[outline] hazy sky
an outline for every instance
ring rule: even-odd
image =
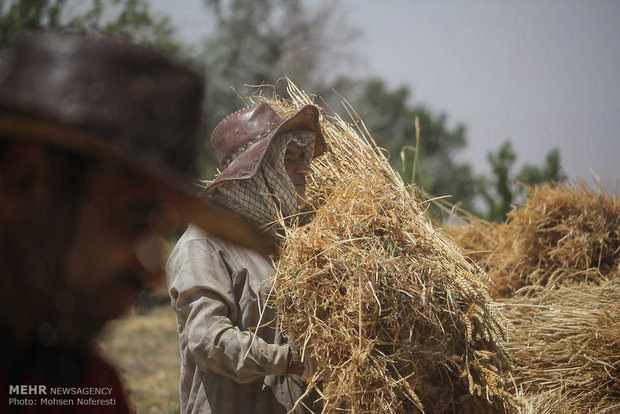
[[[355,73],[359,75],[376,75],[386,80],[390,86],[409,85],[415,101],[425,103],[435,111],[447,113],[451,123],[465,123],[468,128],[468,148],[459,156],[472,164],[477,172],[488,172],[487,151],[496,151],[504,140],[510,139],[518,155],[518,166],[525,162],[540,164],[550,149],[559,148],[563,167],[571,180],[577,176],[589,178],[591,169],[598,175],[608,192],[615,193],[620,172],[620,0],[521,0],[489,1],[341,0],[347,25],[361,29],[360,37],[352,46],[361,58]],[[154,9],[169,14],[183,39],[199,38],[205,33],[202,0],[167,1],[151,0]],[[304,0],[311,6],[320,2]]]

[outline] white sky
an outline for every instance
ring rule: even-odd
[[[393,87],[407,85],[412,89],[414,101],[426,104],[436,112],[447,112],[451,123],[465,123],[468,128],[468,148],[459,156],[473,165],[476,172],[488,172],[487,151],[496,151],[504,140],[511,139],[518,156],[518,167],[524,162],[541,164],[547,152],[556,147],[560,149],[562,165],[570,178],[589,178],[591,170],[597,174],[608,192],[615,193],[620,176],[620,12],[620,0],[514,0],[508,1],[424,0],[341,0],[347,25],[361,30],[360,37],[352,46],[361,59],[353,74],[361,76],[374,75],[384,79]],[[206,32],[202,0],[186,0],[180,1],[150,0],[154,10],[169,15],[183,40],[200,39]],[[304,0],[308,5],[321,4],[318,0]]]

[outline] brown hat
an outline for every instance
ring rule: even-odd
[[[268,147],[274,137],[279,134],[296,130],[307,130],[316,132],[314,152],[314,158],[326,151],[326,146],[319,120],[319,109],[313,105],[306,105],[288,119],[284,120],[266,102],[260,102],[230,114],[218,124],[211,136],[211,143],[215,147],[220,165],[223,169],[220,175],[210,183],[206,190],[208,192],[225,182],[235,180],[246,180],[253,177],[258,171]]]
[[[244,220],[207,202],[196,194],[198,142],[204,84],[196,73],[144,48],[108,38],[71,34],[39,33],[20,36],[4,57],[0,71],[0,139],[35,139],[77,151],[97,158],[117,162],[161,184],[166,200],[175,206],[184,217],[214,235],[265,252],[273,252],[273,245]]]

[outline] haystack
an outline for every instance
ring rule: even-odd
[[[514,380],[515,390],[525,404],[524,413],[620,413],[620,201],[602,190],[596,192],[580,180],[576,186],[547,184],[534,188],[528,202],[509,214],[509,221],[500,224],[471,219],[468,224],[450,228],[450,233],[468,252],[469,257],[484,268],[496,283],[491,293],[502,298],[498,299],[498,305],[513,327],[507,347],[515,362]]]
[[[482,268],[495,283],[497,278],[493,272],[496,258],[500,251],[498,247],[502,242],[508,238],[507,231],[507,226],[503,223],[488,222],[472,216],[466,219],[452,220],[444,229],[465,251],[465,255]]]
[[[487,277],[482,270],[465,259],[456,245],[433,226],[425,214],[424,207],[409,191],[365,132],[359,118],[352,123],[323,114],[322,122],[330,152],[314,162],[308,185],[309,202],[316,208],[311,223],[288,228],[285,251],[276,266],[274,292],[283,330],[291,340],[300,345],[306,359],[316,361],[317,371],[310,381],[321,392],[325,412],[374,413],[448,412],[463,413],[515,412],[518,402],[506,389],[505,373],[511,364],[502,343],[506,330],[506,322],[498,312],[486,289]],[[268,101],[284,118],[311,100],[289,83],[290,101],[274,97],[254,97]]]
[[[520,296],[500,301],[501,312],[514,324],[508,348],[515,361],[514,381],[528,408],[526,413],[620,413],[620,283],[608,282],[601,285],[582,285],[576,288],[561,286],[555,289],[539,288],[536,295],[530,297]]]
[[[485,269],[495,284],[491,294],[504,297],[510,296],[524,286],[545,286],[551,288],[558,285],[570,286],[582,283],[598,284],[620,279],[620,199],[602,191],[596,192],[583,181],[579,181],[575,187],[562,184],[556,185],[544,184],[533,189],[526,203],[509,214],[508,223],[498,224],[475,221],[463,227],[452,228],[449,233],[468,251],[472,252],[470,257]]]

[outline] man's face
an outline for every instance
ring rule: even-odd
[[[299,197],[298,202],[302,204],[306,195],[305,186],[306,188],[306,175],[310,172],[305,160],[303,148],[293,141],[288,144],[285,154],[284,163],[286,171],[293,183]]]
[[[149,180],[114,166],[99,163],[28,141],[9,144],[1,155],[0,164],[0,248],[0,270],[3,284],[1,309],[22,341],[27,341],[39,323],[49,323],[54,329],[52,335],[59,344],[79,345],[91,339],[105,322],[123,314],[143,287],[155,286],[163,280],[163,265],[166,249],[162,234],[168,233],[179,224],[169,207],[164,208],[160,201],[169,199],[162,189]],[[15,307],[24,303],[29,305],[27,312],[14,312]],[[8,293],[7,288],[16,290],[14,294]]]
[[[157,222],[164,219],[163,207],[158,202],[156,189],[136,177],[113,170],[108,170],[94,176],[88,183],[78,215],[74,242],[67,255],[66,288],[72,298],[74,307],[72,317],[77,329],[97,331],[105,322],[124,313],[143,287],[154,287],[163,280],[165,253],[165,240],[155,229]]]

